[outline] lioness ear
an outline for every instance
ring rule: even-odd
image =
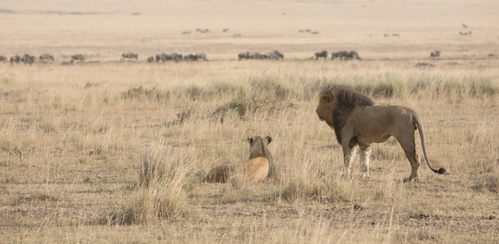
[[[269,136],[266,137],[267,141],[267,144],[270,144],[272,140],[273,139]]]
[[[253,145],[253,139],[251,137],[247,137],[249,138],[247,139],[251,146],[252,143]]]

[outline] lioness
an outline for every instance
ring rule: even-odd
[[[250,145],[250,153],[249,160],[240,164],[222,165],[212,168],[206,176],[206,181],[212,183],[218,183],[216,182],[224,183],[231,177],[241,172],[247,180],[251,182],[258,182],[274,175],[274,168],[273,159],[268,146],[273,139],[269,136],[266,137],[258,136],[252,138],[248,137],[248,141]]]
[[[381,143],[386,141],[392,136],[399,142],[405,153],[411,165],[411,175],[403,181],[412,181],[417,178],[420,165],[419,157],[416,152],[415,137],[415,130],[418,129],[420,135],[423,150],[426,161],[431,170],[436,173],[443,174],[446,172],[445,168],[441,168],[436,170],[431,167],[427,157],[424,138],[423,126],[419,117],[412,109],[400,106],[373,106],[374,102],[367,96],[359,92],[348,86],[342,85],[328,85],[320,92],[319,99],[319,104],[316,110],[319,119],[326,122],[335,132],[338,143],[342,146],[344,157],[344,161],[346,172],[346,176],[350,174],[351,161],[357,150],[356,146],[361,147],[360,160],[364,163],[363,167],[364,175],[369,177],[369,156],[371,152],[369,146],[373,143]]]

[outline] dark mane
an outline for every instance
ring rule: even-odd
[[[328,85],[321,91],[321,95],[327,95],[331,102],[335,104],[333,111],[333,128],[334,128],[337,140],[342,145],[341,130],[345,126],[345,121],[349,118],[351,113],[356,107],[373,106],[374,103],[368,96],[361,93],[349,86],[343,85]]]

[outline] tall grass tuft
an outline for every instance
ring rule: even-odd
[[[142,165],[139,171],[139,182],[140,186],[132,193],[131,200],[126,203],[118,213],[110,215],[107,219],[107,224],[121,224],[125,225],[153,223],[158,220],[175,218],[188,214],[187,206],[187,194],[184,187],[189,183],[191,168],[187,160],[177,158],[165,144],[160,143],[147,146],[144,153],[140,156]]]

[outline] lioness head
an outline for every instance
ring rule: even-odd
[[[273,139],[269,136],[264,137],[262,136],[257,136],[253,137],[248,137],[248,141],[250,145],[250,159],[262,156],[269,157],[270,151],[269,152],[268,146],[272,140]]]

